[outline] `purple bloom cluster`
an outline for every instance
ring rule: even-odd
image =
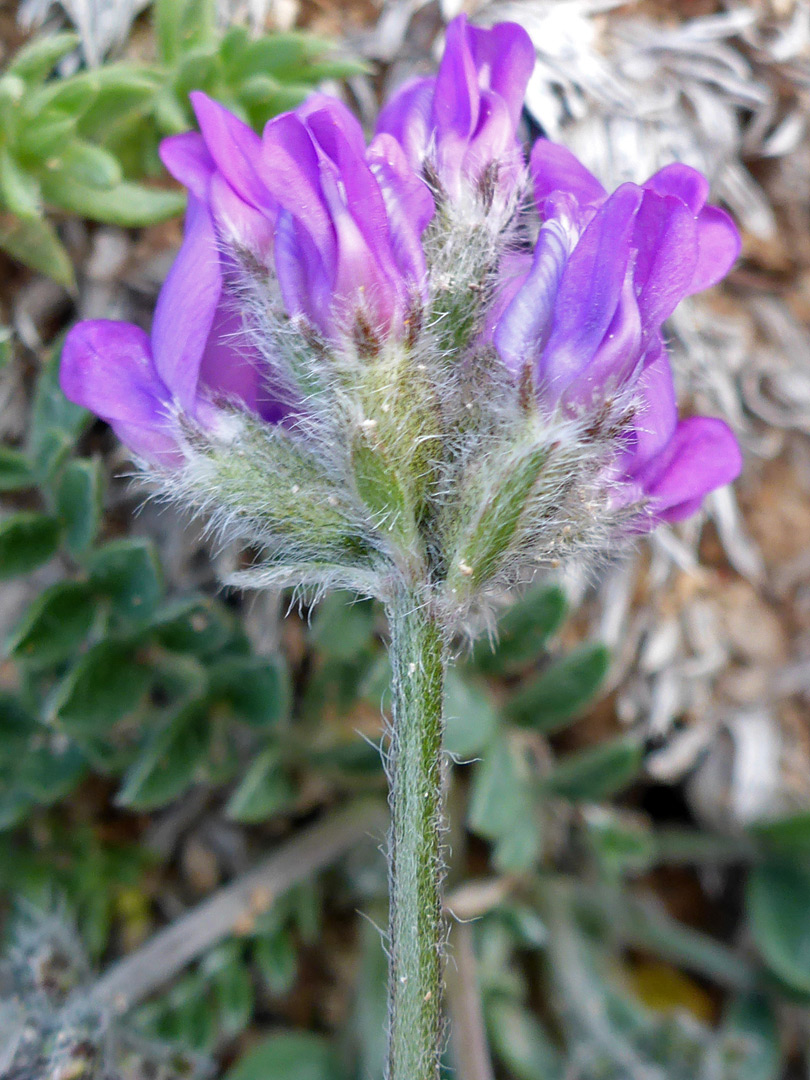
[[[545,405],[561,403],[570,410],[596,408],[608,395],[636,387],[636,422],[617,465],[617,476],[625,481],[624,499],[650,498],[658,518],[673,521],[695,512],[705,494],[737,477],[742,464],[735,438],[724,423],[707,417],[678,422],[674,385],[661,327],[682,299],[722,280],[739,254],[739,234],[726,212],[706,204],[709,184],[699,172],[678,163],[662,169],[641,186],[627,182],[610,195],[566,148],[540,139],[531,153],[532,189],[542,225],[533,255],[509,259],[511,276],[491,318],[491,334],[499,356],[516,377],[527,367]]]
[[[727,426],[714,418],[679,419],[662,326],[681,299],[721,280],[739,253],[737,230],[724,212],[707,204],[708,182],[683,164],[666,167],[642,185],[624,184],[611,194],[564,148],[540,139],[527,166],[516,132],[535,53],[523,28],[507,22],[488,30],[471,27],[462,15],[448,27],[446,49],[437,75],[405,85],[382,110],[376,135],[368,145],[357,120],[341,102],[317,93],[298,109],[270,121],[261,136],[201,92],[191,96],[201,131],[166,139],[161,152],[168,170],[190,191],[184,241],[158,301],[151,338],[137,327],[109,321],[80,322],[67,337],[61,366],[65,394],[105,418],[136,455],[165,471],[184,465],[180,419],[215,434],[235,407],[273,425],[301,406],[283,395],[267,349],[259,348],[240,299],[245,273],[264,281],[292,330],[304,330],[326,352],[370,342],[377,348],[412,349],[415,327],[429,322],[433,290],[428,240],[449,216],[510,216],[495,268],[496,288],[481,298],[480,324],[468,345],[473,356],[492,349],[516,383],[533,387],[539,415],[573,417],[597,413],[616,398],[632,402],[632,417],[615,438],[615,452],[605,478],[613,506],[645,504],[647,524],[692,514],[707,493],[734,478],[740,470],[740,450]],[[530,183],[536,214],[522,198]]]

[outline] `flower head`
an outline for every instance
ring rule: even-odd
[[[734,478],[741,464],[737,443],[720,419],[680,419],[662,327],[681,299],[722,279],[739,251],[738,233],[724,212],[707,204],[707,182],[693,169],[671,164],[642,185],[624,184],[610,194],[565,148],[540,140],[527,168],[516,130],[533,56],[527,35],[513,23],[479,30],[460,17],[450,25],[439,74],[404,87],[384,109],[370,145],[347,107],[322,93],[269,123],[261,136],[204,94],[191,95],[201,132],[169,138],[161,149],[166,168],[190,190],[185,239],[159,298],[151,338],[138,328],[104,321],[78,324],[67,337],[61,379],[67,396],[99,412],[138,456],[157,467],[172,494],[202,506],[265,547],[264,582],[325,586],[338,582],[382,596],[404,577],[426,589],[451,622],[503,586],[573,554],[598,555],[633,533],[692,514],[707,493]],[[530,180],[534,201],[516,197]]]
[[[269,122],[261,138],[229,112],[200,92],[191,96],[203,135],[181,136],[165,141],[162,153],[167,166],[183,183],[189,183],[187,148],[193,139],[199,159],[206,155],[211,169],[205,196],[222,236],[273,269],[288,316],[303,315],[329,339],[352,328],[358,317],[380,334],[397,332],[414,301],[423,298],[426,286],[426,268],[420,238],[435,209],[428,189],[410,169],[400,148],[384,135],[367,147],[358,121],[341,102],[322,94],[313,94],[304,105]]]
[[[169,468],[182,462],[177,424],[180,413],[204,428],[215,430],[218,420],[217,402],[227,402],[271,422],[280,418],[283,408],[272,392],[258,356],[245,337],[241,315],[228,299],[224,286],[227,258],[220,252],[209,207],[191,191],[182,246],[161,291],[154,316],[151,337],[134,325],[106,320],[80,322],[68,334],[62,354],[61,383],[66,395],[108,421],[122,440],[143,460]]]
[[[459,15],[447,28],[445,51],[436,76],[413,80],[404,85],[381,111],[376,131],[391,134],[401,145],[413,169],[427,172],[443,195],[456,206],[471,196],[483,196],[489,204],[496,193],[502,202],[508,201],[524,172],[523,152],[516,135],[528,81],[535,63],[534,48],[526,31],[515,23],[502,23],[489,30],[470,26],[465,15]]]
[[[536,388],[542,408],[582,412],[594,409],[611,396],[634,394],[635,428],[627,437],[626,472],[639,496],[649,494],[657,517],[675,520],[693,511],[707,492],[735,477],[740,469],[739,451],[731,432],[718,421],[693,420],[678,426],[672,378],[661,327],[682,299],[722,279],[739,254],[739,235],[727,213],[707,204],[708,184],[699,172],[680,164],[664,167],[642,186],[626,183],[610,195],[566,148],[539,139],[530,155],[534,195],[541,222],[534,255],[511,260],[511,277],[493,314],[492,337],[499,355],[514,376],[527,375]],[[666,478],[677,471],[689,490],[671,492]],[[708,439],[714,443],[711,455],[695,452]]]

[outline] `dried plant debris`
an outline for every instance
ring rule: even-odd
[[[112,1077],[130,1080],[202,1080],[212,1074],[210,1061],[144,1037],[133,1025],[119,1021],[114,1008],[104,1011],[91,1001],[91,967],[79,936],[64,912],[29,908],[20,914],[12,927],[10,948],[0,967],[0,1075],[9,1080],[105,1080]]]

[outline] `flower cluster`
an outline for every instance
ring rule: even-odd
[[[708,205],[705,178],[685,165],[669,165],[641,186],[627,182],[610,194],[565,148],[540,139],[527,160],[517,132],[534,54],[527,34],[515,23],[475,29],[461,16],[448,27],[446,49],[437,75],[406,84],[383,109],[371,143],[342,102],[317,93],[298,109],[270,121],[261,136],[202,93],[192,97],[201,132],[171,137],[161,147],[166,168],[190,191],[184,241],[158,301],[151,337],[135,326],[103,321],[79,323],[67,337],[61,380],[67,396],[102,416],[170,492],[203,506],[265,546],[267,582],[321,585],[338,582],[385,596],[393,577],[425,582],[449,611],[462,613],[488,592],[573,553],[599,553],[624,537],[694,513],[707,493],[737,476],[741,459],[733,434],[716,418],[679,419],[662,326],[681,299],[722,279],[739,253],[738,233],[724,211]]]

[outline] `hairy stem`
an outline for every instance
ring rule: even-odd
[[[443,799],[442,771],[443,697],[445,642],[439,626],[413,593],[404,591],[390,606],[393,712],[391,756],[390,908],[389,927],[389,1032],[387,1080],[437,1080],[443,1037],[442,1008],[444,929],[441,892],[443,869],[441,836]]]

